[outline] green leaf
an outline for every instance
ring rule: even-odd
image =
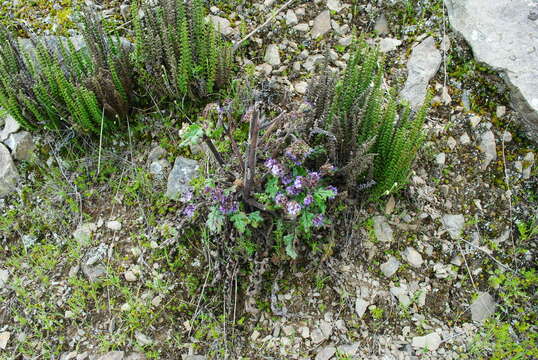
[[[230,217],[230,219],[233,223],[235,227],[239,232],[241,234],[243,234],[246,230],[247,226],[249,223],[249,218],[244,212],[240,211],[241,212],[237,212]]]
[[[203,136],[204,135],[204,131],[200,124],[191,124],[186,131],[182,136],[183,141],[180,144],[180,146],[186,146],[198,144],[200,140]]]
[[[314,217],[314,214],[306,211],[304,212],[303,212],[300,218],[300,223],[305,233],[309,233],[311,228],[313,224],[312,222]]]
[[[253,212],[248,215],[250,224],[252,227],[257,228],[264,220],[259,211],[255,211],[257,212]]]
[[[266,188],[266,193],[272,198],[274,198],[279,190],[278,183],[278,178],[277,178],[273,176],[267,181]]]
[[[208,215],[207,219],[206,224],[211,232],[215,234],[215,233],[219,233],[221,231],[224,224],[225,217],[224,216],[218,209],[216,206],[212,207],[211,211]]]
[[[294,247],[294,241],[295,237],[293,234],[289,234],[285,236],[284,235],[283,239],[286,246],[286,254],[292,258],[292,259],[296,259],[298,255],[297,254]]]

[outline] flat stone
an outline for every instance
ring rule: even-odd
[[[312,38],[316,39],[317,38],[324,35],[330,30],[331,30],[331,20],[329,10],[326,10],[321,13],[315,18],[313,27],[311,33]]]
[[[401,98],[409,102],[412,108],[416,110],[423,104],[426,95],[429,82],[437,72],[442,62],[442,56],[440,52],[435,46],[435,42],[432,37],[428,37],[413,48],[410,58],[407,64],[408,75],[403,89],[400,94]]]
[[[292,9],[289,9],[287,12],[285,17],[286,23],[289,26],[293,26],[298,24],[298,19],[295,13]]]
[[[146,335],[140,332],[136,331],[135,334],[135,338],[140,346],[145,346],[153,344],[153,340]]]
[[[9,277],[9,271],[6,269],[0,269],[0,290],[7,284]]]
[[[490,130],[481,135],[481,140],[479,148],[485,156],[484,161],[482,165],[482,169],[485,170],[491,162],[496,160],[497,158],[496,144],[495,137],[494,133]]]
[[[317,328],[311,331],[310,337],[313,343],[316,344],[320,343],[327,339],[321,330],[322,329]]]
[[[493,315],[496,307],[496,303],[494,299],[490,294],[486,292],[481,292],[478,297],[472,304],[470,308],[473,321],[481,322]]]
[[[356,299],[355,306],[355,311],[360,319],[361,318],[365,313],[370,303],[367,301],[359,297],[359,298]]]
[[[360,345],[360,343],[356,342],[357,343],[346,345],[341,345],[337,347],[337,350],[339,354],[347,356],[352,356],[356,355]]]
[[[147,359],[145,355],[143,353],[139,353],[135,352],[128,355],[125,359],[126,360],[145,360]]]
[[[11,193],[15,190],[17,182],[19,178],[19,174],[16,168],[10,153],[7,147],[0,143],[0,198],[4,197]]]
[[[412,267],[418,268],[421,267],[424,261],[420,253],[412,247],[407,247],[403,253],[404,254],[402,254]]]
[[[394,275],[397,271],[399,267],[401,264],[394,256],[390,256],[386,263],[381,264],[380,268],[382,272],[386,277],[390,277]]]
[[[384,38],[380,40],[379,45],[379,50],[384,53],[387,53],[397,49],[402,43],[400,40],[391,38]]]
[[[90,282],[95,282],[106,274],[106,268],[102,265],[101,264],[93,265],[82,264],[81,268],[83,273],[87,277]]]
[[[124,352],[122,351],[112,351],[105,354],[98,358],[98,360],[123,360],[124,358]]]
[[[211,22],[216,30],[220,32],[223,35],[227,36],[233,33],[233,29],[229,20],[228,19],[213,15],[209,15],[208,17]]]
[[[16,160],[28,160],[33,152],[35,146],[32,137],[30,133],[26,131],[22,131],[10,134],[4,143],[11,151],[12,157]]]
[[[272,44],[267,47],[265,54],[264,61],[269,64],[273,66],[279,66],[281,63],[279,50],[278,45],[274,44]]]
[[[375,235],[378,241],[385,242],[392,242],[393,240],[393,232],[391,227],[390,226],[387,222],[385,217],[383,216],[375,216],[373,219],[374,225],[374,229]]]
[[[5,350],[7,347],[8,342],[11,336],[11,333],[9,332],[1,332],[0,335],[0,349]]]
[[[122,229],[122,225],[121,222],[113,220],[114,221],[107,221],[105,225],[107,228],[113,231],[119,231]]]
[[[390,31],[388,22],[384,14],[381,14],[377,19],[375,24],[374,26],[374,30],[377,34],[382,35],[390,34],[389,33]]]
[[[4,127],[0,133],[0,141],[5,141],[9,136],[10,135],[17,132],[20,128],[20,124],[10,115],[9,115],[3,119],[4,121]]]
[[[452,214],[447,214],[442,217],[441,221],[444,227],[449,233],[452,239],[456,240],[460,238],[465,224],[465,220],[463,214],[450,215]]]
[[[340,1],[338,0],[327,0],[327,7],[331,10],[337,12],[339,12],[343,7]]]
[[[302,82],[295,83],[294,86],[295,91],[299,94],[304,95],[306,92],[308,87],[308,83],[304,81],[300,81]]]
[[[513,107],[521,113],[523,125],[528,131],[529,137],[538,142],[538,77],[537,54],[538,37],[538,22],[533,20],[528,16],[537,2],[525,0],[497,0],[493,1],[475,0],[445,0],[451,26],[457,33],[461,34],[470,45],[477,61],[485,63],[494,69],[503,73],[503,77],[511,89]]]
[[[336,348],[333,346],[327,346],[317,353],[315,360],[328,360],[332,358],[336,352]]]
[[[417,350],[419,350],[426,349],[430,351],[434,351],[438,349],[441,343],[441,337],[436,333],[430,333],[430,334],[423,336],[414,337],[412,340],[412,346]]]
[[[294,26],[293,29],[302,32],[308,32],[310,29],[309,25],[306,23],[301,23]]]
[[[126,271],[124,274],[125,279],[129,282],[133,282],[137,281],[137,276],[133,273],[135,272],[128,270],[130,271]]]
[[[197,161],[185,158],[180,156],[176,158],[173,168],[169,175],[166,193],[165,195],[169,198],[177,200],[186,193],[193,190],[189,182],[197,176],[199,166]]]

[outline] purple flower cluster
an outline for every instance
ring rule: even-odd
[[[270,171],[272,175],[279,177],[283,176],[285,173],[284,167],[275,159],[269,158],[271,159],[266,160],[265,164],[266,168]]]
[[[210,195],[213,201],[219,203],[219,209],[222,213],[226,215],[234,213],[238,211],[238,203],[229,195],[225,195],[222,189],[217,188],[205,187],[205,193]]]
[[[184,215],[188,218],[192,218],[194,215],[194,211],[195,213],[196,207],[194,205],[190,204],[191,205],[186,206],[184,210],[183,211],[183,215]]]

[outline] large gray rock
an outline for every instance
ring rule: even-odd
[[[21,131],[16,133],[12,134],[5,140],[4,144],[8,146],[11,151],[13,158],[17,160],[28,160],[33,151],[34,147],[34,143],[32,137],[30,133],[25,131]]]
[[[413,48],[410,58],[407,64],[408,76],[401,94],[401,98],[409,102],[412,108],[416,110],[423,104],[426,95],[429,82],[436,74],[442,62],[442,56],[439,50],[436,48],[434,38],[429,37]]]
[[[166,194],[167,197],[172,199],[177,200],[184,194],[191,190],[190,181],[196,177],[199,166],[197,161],[185,158],[180,156],[176,158],[173,168],[169,175]]]
[[[272,44],[267,47],[264,58],[265,62],[273,66],[279,66],[281,63],[280,55],[278,45],[274,44]]]
[[[315,18],[313,27],[311,32],[312,38],[316,39],[317,38],[324,35],[325,34],[330,30],[331,30],[331,19],[330,15],[329,10],[326,10],[321,13]]]
[[[488,65],[496,70],[501,71],[505,80],[512,90],[512,101],[514,108],[521,112],[523,123],[532,139],[538,142],[538,21],[531,13],[538,10],[536,1],[522,0],[445,0],[451,25],[454,30],[463,36],[470,45],[477,60]]]
[[[496,304],[494,299],[489,293],[481,292],[478,297],[472,304],[470,308],[473,321],[481,322],[491,316],[495,312]]]
[[[16,132],[20,129],[20,125],[13,117],[8,115],[4,120],[4,126],[0,132],[0,141],[4,141],[12,134]]]
[[[19,177],[19,175],[12,158],[10,153],[7,147],[0,143],[0,198],[5,196],[9,194],[14,191]]]

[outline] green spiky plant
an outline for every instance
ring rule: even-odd
[[[424,139],[422,127],[429,107],[429,96],[418,112],[413,113],[408,105],[400,103],[390,91],[382,88],[383,74],[383,62],[377,49],[370,47],[361,39],[355,43],[356,49],[352,55],[343,74],[339,77],[331,73],[326,62],[324,73],[310,84],[306,97],[312,108],[307,117],[306,125],[313,135],[321,136],[326,140],[330,158],[344,176],[350,191],[362,190],[368,187],[371,201],[396,191],[406,184],[412,164]]]
[[[52,129],[57,129],[69,126],[84,132],[98,133],[102,125],[104,129],[109,130],[117,125],[116,119],[127,115],[129,107],[131,88],[131,77],[127,51],[118,38],[114,38],[105,34],[94,14],[85,10],[83,17],[84,26],[82,31],[88,51],[76,49],[70,38],[59,38],[57,43],[41,40],[32,39],[30,48],[22,49],[19,43],[12,34],[4,30],[0,30],[0,103],[25,129],[35,129],[41,126]]]
[[[139,76],[140,84],[159,98],[167,98],[174,101],[181,101],[186,97],[192,100],[203,98],[224,87],[230,80],[232,61],[231,47],[229,43],[224,41],[220,34],[216,32],[213,25],[205,20],[205,9],[202,0],[191,0],[187,2],[180,0],[158,0],[156,6],[145,4],[141,6],[134,2],[131,9],[135,36],[135,50],[133,56],[136,70]],[[140,13],[144,14],[143,18]]]

